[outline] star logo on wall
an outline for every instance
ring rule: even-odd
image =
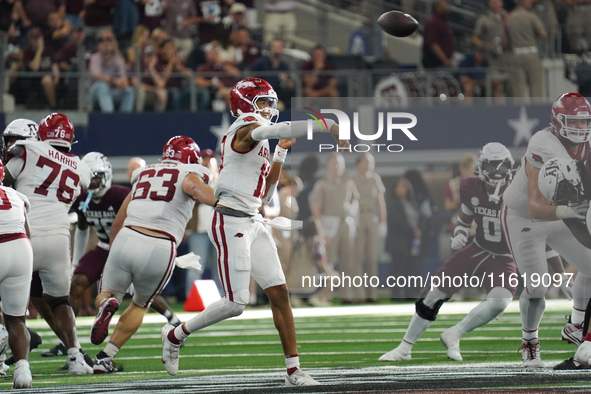
[[[210,132],[216,136],[218,140],[217,145],[219,147],[221,143],[221,141],[224,135],[231,125],[230,122],[229,116],[227,112],[225,112],[222,116],[221,120],[221,124],[217,126],[210,126]]]
[[[525,106],[521,106],[519,117],[518,119],[509,119],[508,122],[509,126],[515,131],[515,135],[513,143],[513,146],[518,146],[522,141],[528,142],[532,136],[532,132],[539,123],[539,119],[535,118],[528,118],[527,111]]]

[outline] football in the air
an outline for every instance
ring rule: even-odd
[[[406,37],[414,33],[419,25],[417,20],[409,14],[398,11],[391,11],[383,13],[378,19],[377,22],[381,29],[388,34],[397,37]]]

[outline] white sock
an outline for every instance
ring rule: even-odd
[[[520,311],[522,323],[522,329],[525,331],[531,331],[538,330],[545,308],[545,298],[530,298],[524,295],[527,291],[523,291],[519,301]],[[536,335],[537,338],[537,332]]]
[[[288,373],[289,374],[293,373],[296,369],[300,367],[300,364],[299,357],[296,353],[295,355],[286,355],[285,357],[285,361]]]
[[[80,353],[80,348],[78,347],[73,347],[68,349],[67,350],[67,354],[68,356],[77,355],[75,354]]]
[[[408,348],[409,351],[418,339],[426,330],[432,322],[428,320],[422,318],[415,312],[410,322],[402,343],[400,345],[403,349]],[[405,342],[407,346],[405,346]]]
[[[531,342],[533,341],[534,343],[538,341],[538,329],[531,331],[522,330],[522,339],[526,341]]]
[[[571,323],[579,325],[583,325],[586,310],[580,310],[574,307],[572,308],[571,317]]]
[[[114,358],[120,348],[114,343],[112,342],[108,342],[103,351],[108,357],[113,358]]]

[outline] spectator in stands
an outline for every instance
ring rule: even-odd
[[[84,4],[84,0],[65,0],[65,18],[70,22],[71,26],[83,26],[84,24],[83,16]]]
[[[162,43],[166,40],[170,38],[168,34],[168,33],[161,28],[157,28],[152,31],[150,40],[150,44],[155,48],[158,53],[160,52],[162,45]]]
[[[161,56],[163,67],[163,76],[165,80],[165,87],[168,93],[168,109],[175,110],[181,110],[184,99],[189,97],[190,93],[190,89],[189,85],[192,75],[190,71],[182,62],[177,48],[172,40],[167,40],[162,44]],[[201,105],[204,105],[205,98],[201,98]],[[198,107],[200,99],[198,98],[198,103]]]
[[[247,22],[245,14],[246,10],[246,6],[244,4],[236,2],[230,7],[229,14],[222,19],[222,24],[225,26],[230,26],[233,31],[235,31],[241,28],[248,28]]]
[[[28,37],[30,45],[24,50],[23,59],[24,70],[32,72],[44,72],[43,76],[22,77],[21,89],[27,94],[27,107],[37,109],[43,108],[45,104],[45,100],[40,96],[39,92],[44,90],[45,96],[52,108],[56,108],[55,95],[55,85],[57,81],[54,74],[53,61],[55,54],[54,48],[45,44],[40,28],[34,27],[28,30]]]
[[[55,60],[60,72],[75,72],[79,70],[80,61],[85,61],[85,57],[88,53],[88,49],[81,59],[78,58],[78,49],[83,46],[85,39],[85,33],[82,26],[76,24],[72,30],[69,42],[59,50]],[[69,76],[61,77],[57,87],[58,105],[61,108],[78,108],[78,76]]]
[[[221,26],[218,30],[215,39],[203,47],[207,53],[214,48],[217,50],[220,60],[223,63],[232,65],[237,67],[242,61],[242,51],[240,47],[234,45],[235,39],[237,32],[233,32],[229,26]]]
[[[414,240],[421,240],[422,234],[419,225],[419,212],[414,195],[414,191],[412,185],[408,179],[401,177],[395,185],[394,194],[393,198],[387,203],[387,225],[386,250],[391,254],[392,262],[390,269],[390,275],[397,277],[407,277],[414,272],[413,267],[417,258],[416,252],[412,250]],[[405,287],[397,286],[391,288],[391,298],[395,301],[415,297],[410,286]]]
[[[62,48],[68,41],[71,30],[71,26],[69,22],[64,17],[64,15],[57,12],[51,12],[47,17],[47,26],[45,30],[44,38],[46,43],[54,48],[56,51]]]
[[[138,25],[135,29],[132,37],[132,41],[131,46],[127,49],[126,54],[128,69],[135,66],[136,54],[142,54],[145,47],[149,44],[150,36],[150,32],[147,27],[142,25]]]
[[[270,42],[272,39],[277,38],[281,39],[285,42],[292,43],[295,33],[297,23],[295,13],[293,12],[295,5],[295,0],[265,0],[265,20],[264,25],[265,33],[264,38],[265,42]]]
[[[115,8],[117,5],[118,0],[86,0],[84,8],[84,20],[85,30],[87,37],[96,37],[103,30],[108,27],[109,29],[113,24],[113,16]]]
[[[24,9],[23,22],[26,27],[30,25],[38,27],[44,27],[46,24],[48,15],[53,12],[59,12],[61,16],[64,16],[66,10],[64,0],[22,0],[23,8]]]
[[[128,42],[139,23],[139,15],[137,7],[134,0],[119,0],[113,12],[113,31],[121,42]]]
[[[466,98],[471,98],[475,96],[475,93],[479,93],[478,96],[481,97],[486,96],[486,75],[484,70],[476,70],[476,68],[485,68],[489,66],[480,48],[475,47],[472,54],[465,57],[459,65],[459,71],[458,75],[462,88],[463,93]],[[465,71],[461,69],[471,69]]]
[[[138,8],[139,14],[139,23],[147,27],[151,31],[161,27],[161,18],[164,12],[163,5],[163,0],[136,0]]]
[[[113,113],[115,101],[120,103],[119,108],[120,112],[132,112],[134,101],[134,91],[129,85],[126,72],[124,59],[116,49],[115,37],[110,30],[105,30],[98,35],[98,52],[92,55],[90,61],[89,69],[94,81],[90,89],[91,103],[98,102],[101,111],[105,113]]]
[[[591,24],[589,23],[591,16],[591,7],[588,1],[566,0],[563,2],[567,9],[565,25],[565,30],[567,37],[569,49],[571,53],[583,53],[591,49]]]
[[[492,97],[502,97],[504,94],[503,82],[506,78],[502,72],[502,68],[509,66],[509,60],[508,55],[504,50],[508,43],[504,28],[506,21],[507,13],[503,8],[503,0],[489,0],[489,11],[478,19],[475,26],[472,38],[472,43],[483,51],[484,56],[490,68],[491,73],[492,93]]]
[[[192,51],[187,58],[185,62],[188,68],[192,70],[196,70],[199,66],[206,63],[206,57],[204,49],[199,45],[195,45]]]
[[[143,112],[146,106],[150,107],[157,112],[162,112],[166,109],[167,101],[167,92],[165,88],[166,81],[162,73],[162,67],[159,63],[155,48],[149,45],[144,48],[142,59],[141,77],[132,74],[131,80],[131,84],[136,90],[137,94],[136,103],[136,111]]]
[[[326,53],[323,47],[319,45],[312,50],[311,55],[312,59],[310,61],[303,63],[301,68],[304,73],[304,97],[338,97],[335,79],[331,72],[333,69],[332,65],[326,61]]]
[[[218,51],[214,48],[207,52],[206,57],[207,63],[197,68],[197,77],[194,79],[197,86],[198,100],[200,94],[204,100],[207,95],[204,91],[210,91],[212,96],[219,100],[224,100],[230,109],[229,94],[233,86],[237,83],[240,76],[240,72],[235,66],[222,62],[219,57]],[[198,73],[211,73],[218,72],[218,76],[207,75],[203,76]]]
[[[532,5],[532,0],[518,0],[516,9],[512,12],[507,19],[507,34],[513,52],[512,63],[512,74],[511,78],[513,93],[513,97],[525,97],[529,90],[529,97],[543,97],[543,69],[538,47],[538,38],[542,37],[546,37],[547,33],[540,19],[530,10]]]
[[[164,12],[161,22],[163,28],[173,40],[175,45],[184,59],[192,50],[193,46],[193,40],[191,37],[191,26],[195,17],[197,16],[197,11],[194,0],[170,0],[165,3]]]
[[[291,70],[288,64],[283,57],[283,41],[279,39],[275,39],[270,42],[269,55],[266,57],[260,57],[254,62],[250,68],[254,75],[258,72],[275,72],[277,76],[264,74],[261,77],[271,84],[274,88],[278,96],[279,101],[284,105],[290,107],[291,99],[294,95],[294,82],[289,75]]]
[[[217,31],[221,24],[222,17],[224,16],[223,11],[224,7],[227,7],[227,2],[234,2],[231,0],[194,0],[197,7],[197,18],[192,19],[192,23],[198,23],[199,38],[202,44],[206,44],[212,41],[216,36]]]
[[[232,36],[231,36],[234,47],[238,48],[241,52],[242,62],[238,65],[242,69],[249,68],[257,59],[261,57],[261,49],[258,44],[251,40],[250,34],[247,28],[241,27],[233,32]]]
[[[425,24],[424,33],[424,37],[422,53],[423,54],[422,63],[425,68],[451,67],[451,58],[454,51],[454,44],[452,32],[447,21],[447,15],[449,12],[449,4],[447,0],[435,0],[432,5],[432,15]]]

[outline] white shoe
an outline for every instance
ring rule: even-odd
[[[523,341],[520,349],[522,354],[522,365],[527,368],[540,368],[544,367],[543,361],[542,361],[540,353],[540,344],[538,339],[535,339],[531,341]]]
[[[175,375],[178,373],[179,359],[179,355],[180,345],[173,344],[168,338],[168,333],[176,328],[170,324],[166,324],[161,330],[162,338],[162,361],[167,372],[171,375]]]
[[[378,361],[407,361],[412,359],[410,351],[407,351],[409,352],[402,350],[399,345],[398,347],[386,353],[379,357]]]
[[[68,374],[72,375],[76,375],[93,374],[93,368],[87,364],[84,358],[84,354],[79,350],[74,354],[68,354],[67,358],[68,370]]]
[[[285,375],[285,386],[307,386],[320,385],[320,383],[315,380],[306,373],[304,372],[298,366],[298,369],[290,375]]]
[[[561,332],[562,340],[567,341],[570,343],[574,344],[579,347],[583,341],[583,327],[580,325],[572,323],[570,315],[566,315],[567,323],[563,328]]]
[[[14,373],[13,388],[32,388],[32,375],[29,368],[28,363],[24,365],[20,365],[16,366]]]
[[[457,328],[453,326],[442,333],[440,337],[441,342],[444,344],[447,350],[447,355],[451,360],[458,361],[462,361],[463,359],[461,355],[460,346],[460,341],[461,335]]]
[[[583,342],[578,348],[573,358],[574,360],[584,367],[589,367],[591,359],[591,342],[587,341],[583,341]]]

